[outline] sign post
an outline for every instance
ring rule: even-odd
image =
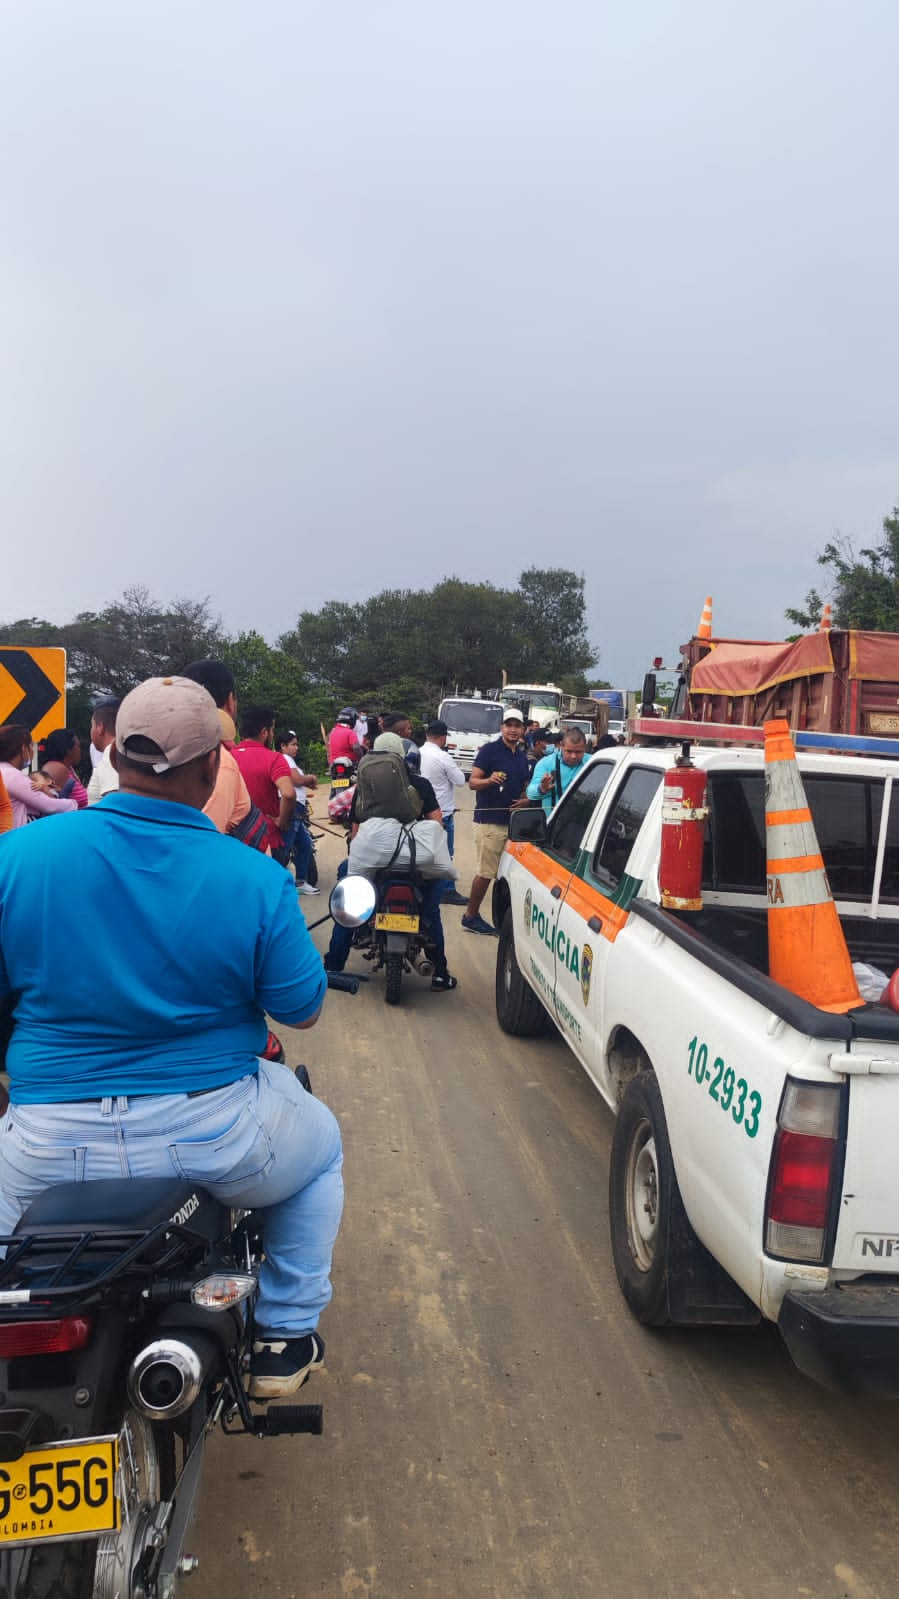
[[[66,650],[58,647],[19,647],[2,645],[0,649],[0,725],[11,722],[20,723],[28,728],[36,742],[55,728],[66,726]]]

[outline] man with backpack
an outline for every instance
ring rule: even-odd
[[[581,728],[568,728],[564,733],[560,749],[551,751],[536,763],[527,788],[527,797],[533,801],[541,801],[547,817],[577,773],[588,759],[585,736]]]
[[[360,825],[370,818],[392,818],[406,825],[418,820],[443,821],[432,784],[406,766],[402,738],[392,731],[378,735],[373,750],[360,761],[350,818],[351,837],[355,837]],[[448,991],[457,988],[457,979],[448,972],[440,907],[443,880],[436,878],[421,884],[421,920],[428,928],[434,959],[434,974],[431,985],[435,991]],[[343,970],[352,945],[354,931],[335,924],[324,963],[327,971],[338,972]],[[337,878],[347,875],[348,862],[342,862]]]

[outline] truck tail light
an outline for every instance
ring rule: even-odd
[[[782,1100],[772,1156],[766,1213],[765,1247],[769,1254],[792,1260],[821,1263],[824,1256],[839,1149],[841,1085],[806,1083],[788,1079]]]

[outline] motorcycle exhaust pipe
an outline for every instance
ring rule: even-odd
[[[416,971],[423,977],[432,977],[435,969],[434,962],[421,950],[415,958],[413,963]]]
[[[151,1420],[166,1421],[182,1414],[194,1404],[198,1397],[218,1351],[217,1345],[211,1339],[197,1339],[194,1344],[177,1337],[163,1337],[150,1342],[133,1359],[127,1375],[128,1392],[134,1406]]]

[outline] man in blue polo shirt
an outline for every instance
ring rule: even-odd
[[[202,811],[216,783],[221,725],[214,702],[202,685],[176,677],[151,679],[127,695],[119,709],[112,757],[121,785],[95,806],[7,838],[0,853],[0,997],[14,997],[14,1027],[7,1054],[11,1104],[0,1133],[0,1234],[9,1234],[29,1200],[55,1182],[101,1178],[180,1176],[202,1185],[223,1202],[262,1210],[266,1259],[261,1272],[249,1393],[271,1399],[295,1392],[324,1356],[316,1327],[331,1294],[329,1271],[342,1208],[341,1137],[332,1112],[300,1087],[291,1071],[259,1059],[267,1038],[266,1011],[286,1025],[308,1028],[320,1012],[327,982],[288,876],[275,862],[219,833]]]
[[[470,788],[475,792],[474,829],[476,871],[471,886],[467,908],[461,919],[461,925],[466,931],[487,936],[498,936],[493,925],[480,915],[480,908],[490,883],[496,876],[508,834],[510,811],[528,803],[522,795],[529,778],[529,767],[522,743],[524,725],[521,710],[511,705],[503,715],[500,737],[486,743],[476,755],[469,777]]]

